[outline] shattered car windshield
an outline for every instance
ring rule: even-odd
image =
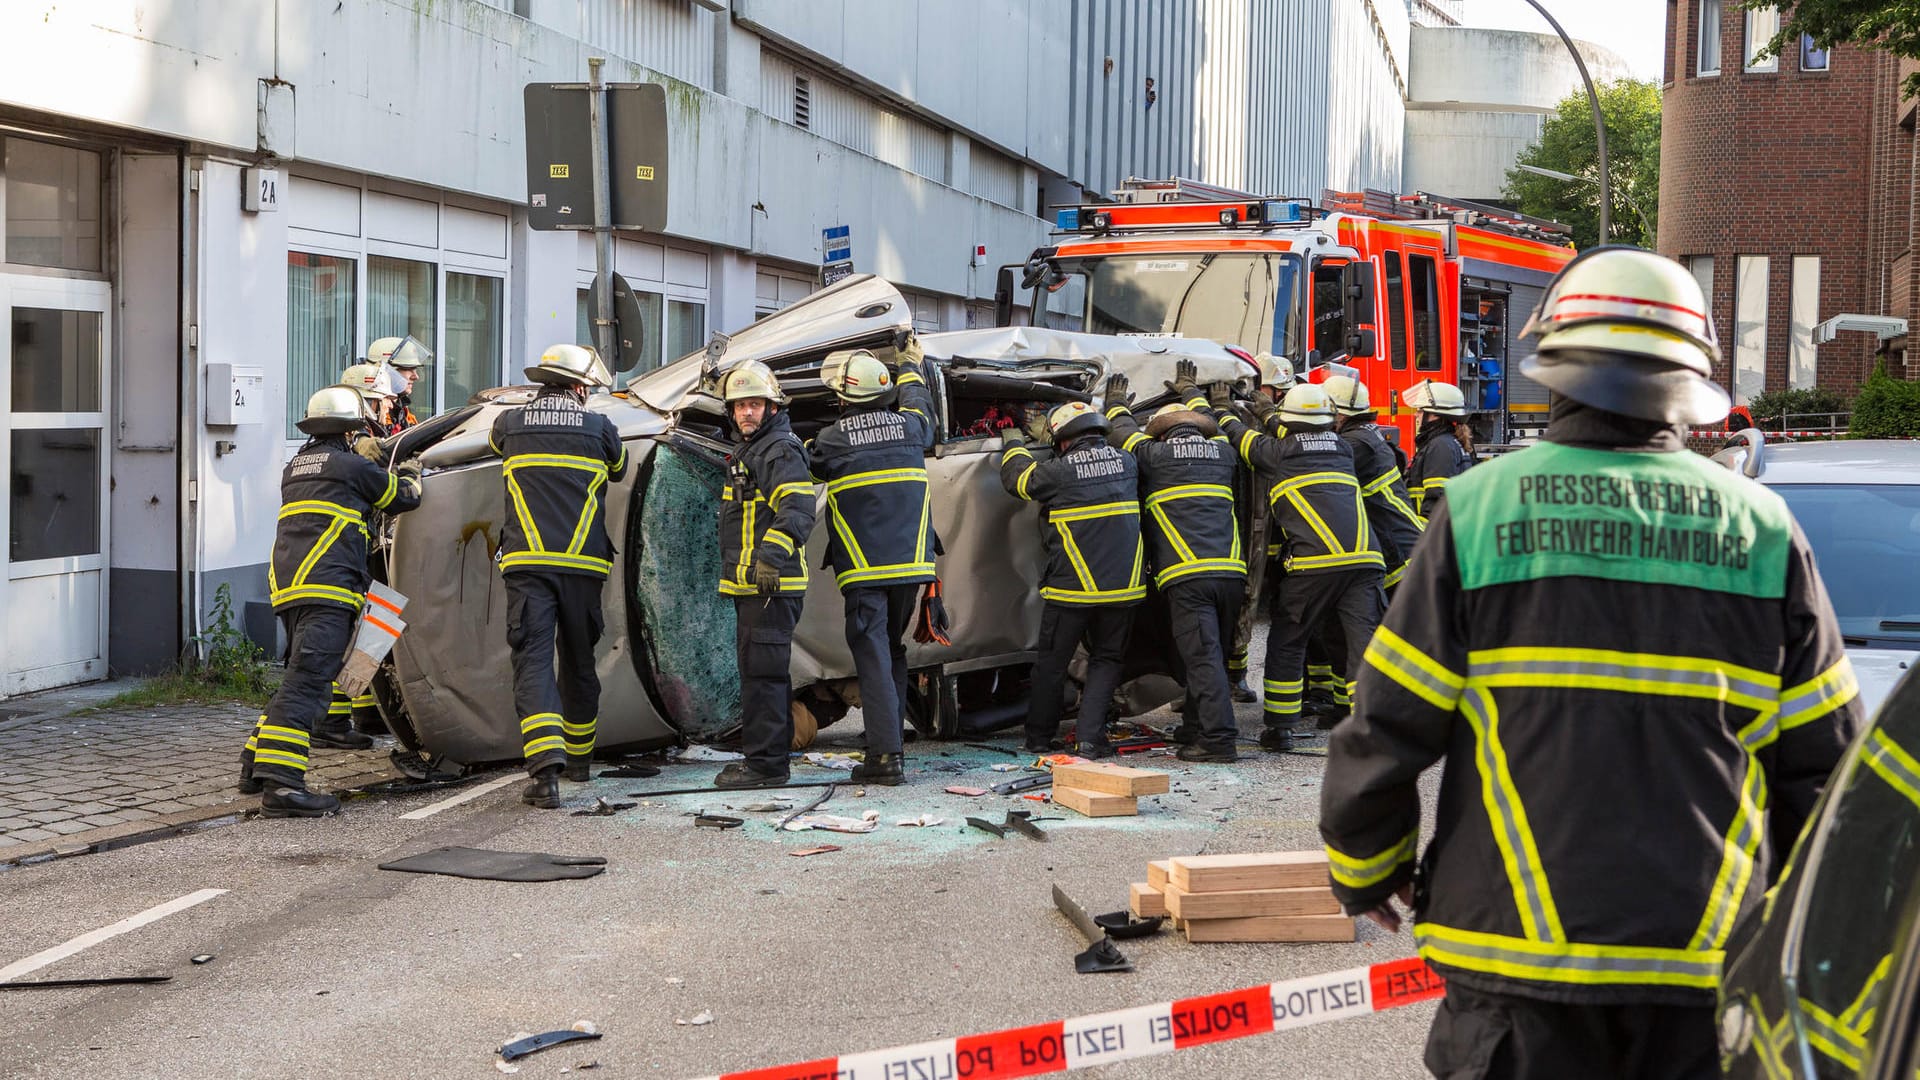
[[[1279,356],[1299,358],[1302,336],[1298,256],[1281,253],[1186,253],[1111,256],[1082,263],[1087,279],[1087,332],[1106,334],[1179,334],[1234,344],[1253,352],[1269,351]]]

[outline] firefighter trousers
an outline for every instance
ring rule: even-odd
[[[915,613],[920,584],[851,587],[844,590],[845,634],[857,674],[866,734],[866,751],[870,754],[899,754],[902,750],[903,737],[902,718],[908,687],[908,673],[904,635]]]
[[[1104,745],[1107,715],[1121,680],[1127,643],[1137,605],[1068,605],[1049,601],[1044,605],[1025,732],[1028,745],[1042,746],[1057,735],[1063,708],[1063,693],[1068,667],[1077,649],[1084,643],[1088,653],[1087,675],[1078,716],[1077,739],[1082,745]]]
[[[736,650],[739,669],[743,751],[746,765],[762,775],[788,776],[793,737],[790,660],[793,631],[802,610],[802,596],[777,595],[736,597]]]
[[[266,785],[303,788],[308,767],[312,732],[326,720],[333,693],[333,681],[342,669],[351,642],[357,613],[341,605],[309,604],[284,609],[279,613],[290,642],[286,674],[249,739],[242,756],[243,764]]]
[[[604,629],[602,602],[604,579],[593,575],[536,571],[517,571],[506,574],[508,643],[512,656],[514,705],[523,739],[523,753],[529,775],[564,766],[569,755],[590,756],[594,747],[600,686],[595,666],[595,649]]]
[[[1440,1080],[1568,1080],[1712,1080],[1720,1076],[1714,1015],[1712,1007],[1650,1004],[1580,1005],[1549,1002],[1512,995],[1486,993],[1451,983],[1434,1017],[1425,1049],[1425,1066]]]
[[[1232,644],[1245,586],[1241,578],[1216,577],[1178,581],[1164,590],[1169,609],[1172,637],[1184,669],[1185,704],[1182,727],[1197,732],[1199,744],[1209,750],[1232,750],[1238,738],[1224,651]]]
[[[1352,693],[1359,671],[1349,667],[1345,634],[1338,618],[1330,617],[1322,620],[1309,640],[1307,652],[1307,690],[1306,707],[1310,711],[1317,705],[1331,717],[1343,717],[1350,711]],[[1385,586],[1383,590],[1382,617],[1394,594],[1395,586]],[[1327,720],[1322,720],[1322,727],[1331,726]]]
[[[1326,619],[1338,620],[1345,639],[1347,672],[1359,672],[1364,652],[1383,614],[1382,571],[1365,567],[1361,569],[1287,573],[1279,584],[1267,646],[1264,679],[1264,717],[1267,727],[1292,727],[1300,718],[1304,688],[1307,645],[1315,629]]]

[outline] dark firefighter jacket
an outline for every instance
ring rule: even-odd
[[[1411,878],[1415,883],[1415,938],[1422,955],[1448,978],[1478,989],[1564,1002],[1712,1004],[1728,935],[1739,914],[1759,901],[1860,720],[1855,680],[1808,545],[1777,494],[1683,449],[1678,430],[1577,408],[1557,410],[1545,443],[1475,468],[1452,482],[1359,673],[1353,715],[1333,733],[1320,816],[1336,894],[1350,913],[1372,908]],[[1420,808],[1417,775],[1446,758],[1432,838],[1414,871]]]
[[[1350,445],[1370,527],[1380,546],[1388,568],[1385,583],[1389,588],[1398,584],[1424,528],[1424,521],[1413,506],[1393,447],[1388,444],[1374,421],[1373,413],[1349,419],[1338,432]]]
[[[1047,601],[1076,606],[1137,603],[1145,598],[1137,467],[1133,457],[1110,446],[1096,433],[1077,438],[1055,455],[1040,460],[1023,445],[1007,449],[1001,459],[1001,479],[1008,493],[1040,504],[1044,513],[1043,544],[1047,556],[1040,592]]]
[[[1112,426],[1109,442],[1136,456],[1146,517],[1144,524],[1156,586],[1162,589],[1175,582],[1212,577],[1245,578],[1246,568],[1235,510],[1234,484],[1237,467],[1232,447],[1224,436],[1207,437],[1191,425],[1176,427],[1158,439],[1148,438],[1125,405],[1115,405],[1107,411]]]
[[[419,482],[390,473],[351,450],[343,436],[310,439],[286,466],[282,481],[282,500],[269,574],[270,601],[276,610],[311,604],[336,604],[359,611],[371,579],[368,569],[368,519],[375,510],[395,514],[415,509],[421,500]]]
[[[1407,470],[1406,481],[1415,511],[1424,517],[1431,518],[1444,494],[1444,489],[1453,478],[1462,474],[1472,465],[1472,461],[1454,433],[1452,420],[1430,420],[1417,431],[1415,438],[1415,452]]]
[[[736,448],[729,461],[728,483],[723,492],[720,517],[721,571],[718,592],[734,597],[757,595],[753,565],[761,558],[781,568],[779,595],[803,595],[809,580],[804,551],[815,520],[815,496],[804,447],[792,429],[786,411],[774,412],[756,432]]]
[[[1273,481],[1269,498],[1273,522],[1280,527],[1283,568],[1290,573],[1308,573],[1385,566],[1379,544],[1372,536],[1349,444],[1328,427],[1294,426],[1281,438],[1254,431],[1233,416],[1222,417],[1222,428],[1241,456],[1263,479]]]
[[[542,571],[606,577],[611,571],[613,548],[605,528],[604,490],[625,474],[626,452],[615,425],[604,416],[589,411],[567,392],[549,387],[525,406],[502,413],[493,423],[489,444],[504,460],[502,469],[509,511],[503,532],[500,561],[501,572]]]
[[[818,434],[809,447],[812,475],[825,483],[829,556],[839,588],[884,586],[932,581],[935,573],[925,452],[933,443],[932,404],[919,364],[903,365],[897,377],[899,409],[881,405],[844,407],[841,417]]]

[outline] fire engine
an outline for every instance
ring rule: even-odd
[[[1022,290],[1030,292],[1025,322],[1097,333],[1201,337],[1281,359],[1312,382],[1350,366],[1367,386],[1383,423],[1398,429],[1402,444],[1410,447],[1416,418],[1399,401],[1405,389],[1425,379],[1454,382],[1465,392],[1482,444],[1511,443],[1546,426],[1547,393],[1517,370],[1532,346],[1517,337],[1552,276],[1574,256],[1565,226],[1490,206],[1430,195],[1324,191],[1317,205],[1303,199],[1259,197],[1176,178],[1164,181],[1130,179],[1105,203],[1058,207],[1053,245],[1037,249],[1023,266],[1001,267],[996,292],[996,320],[1012,326]]]

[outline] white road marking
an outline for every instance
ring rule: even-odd
[[[197,891],[156,906],[122,920],[79,936],[63,944],[40,952],[0,969],[0,982],[7,982],[83,951],[106,940],[126,933],[224,894],[228,890],[211,888]]]
[[[399,820],[420,820],[469,801],[522,779],[519,775],[511,774],[485,783],[444,800],[401,815]]]

